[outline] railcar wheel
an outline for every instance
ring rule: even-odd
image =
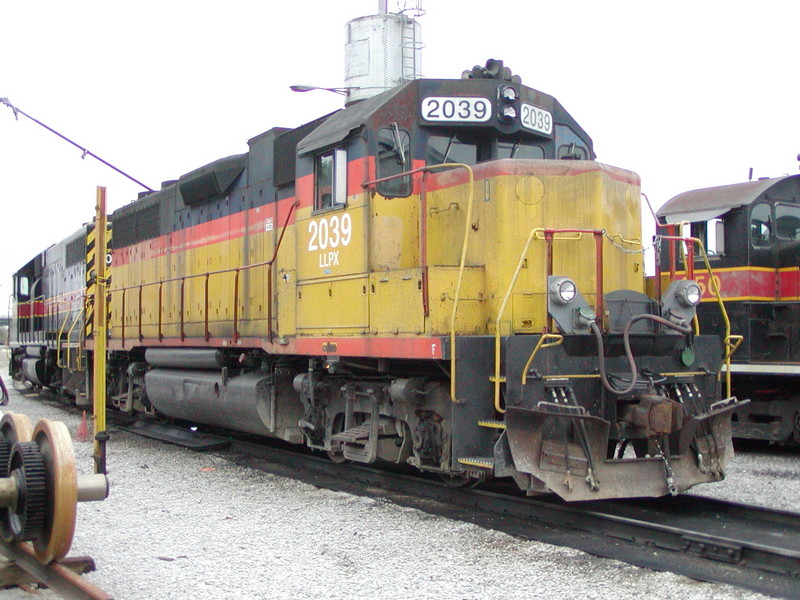
[[[77,473],[71,439],[68,429],[63,423],[41,419],[37,424],[33,434],[33,440],[39,447],[45,468],[47,486],[45,520],[41,536],[34,541],[34,550],[37,557],[43,565],[64,557],[70,549],[75,529],[77,509]]]
[[[475,487],[481,483],[481,479],[474,478],[463,474],[453,475],[440,474],[441,480],[449,487],[455,488],[470,489]]]
[[[348,459],[345,458],[342,452],[326,451],[327,456],[333,463],[338,464],[346,463]]]
[[[9,476],[15,479],[19,491],[13,505],[0,510],[0,533],[7,542],[29,541],[34,539],[40,535],[45,522],[47,486],[44,462],[38,446],[33,442],[17,442],[13,446],[9,463]]]
[[[5,412],[0,420],[0,433],[5,438],[10,448],[17,442],[28,442],[32,440],[33,432],[33,426],[28,416],[11,412]]]

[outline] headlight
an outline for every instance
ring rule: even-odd
[[[500,109],[500,114],[503,119],[508,120],[514,120],[517,116],[517,111],[515,107],[511,106],[505,106]]]
[[[512,102],[518,99],[518,93],[515,88],[511,87],[504,87],[500,93],[500,97],[507,102]]]
[[[676,297],[681,304],[687,308],[696,306],[700,302],[702,295],[701,289],[698,284],[692,281],[688,281],[676,291]]]
[[[568,304],[574,300],[577,294],[577,289],[575,283],[571,280],[567,278],[558,278],[552,281],[549,292],[552,300],[560,305],[564,305]]]

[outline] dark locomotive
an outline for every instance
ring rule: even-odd
[[[735,411],[733,418],[733,437],[768,440],[783,443],[800,443],[800,390],[796,387],[800,370],[800,216],[800,174],[685,192],[670,200],[658,212],[665,226],[676,232],[682,225],[684,232],[701,241],[709,250],[708,256],[730,319],[730,330],[744,338],[729,367],[733,393],[738,397],[752,400]],[[705,294],[697,310],[702,330],[723,333],[726,325],[720,317],[707,275],[697,273],[696,277]],[[682,249],[674,244],[671,251],[664,243],[661,264],[663,272],[674,270],[679,278],[685,274]]]

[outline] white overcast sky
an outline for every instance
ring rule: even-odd
[[[540,1],[424,0],[422,73],[426,77],[457,78],[463,70],[492,58],[502,59],[527,85],[556,96],[593,138],[599,161],[640,173],[643,189],[656,207],[684,190],[745,181],[752,166],[755,178],[799,172],[800,128],[797,75],[800,50],[797,45],[800,4],[797,0],[671,0]],[[295,127],[341,106],[341,97],[323,92],[292,93],[288,85],[302,83],[333,87],[344,85],[344,26],[348,20],[377,12],[378,0],[297,0],[293,2],[146,0],[134,2],[99,0],[6,2],[0,11],[0,96],[153,187],[216,159],[247,150],[246,140],[274,126]],[[109,212],[136,198],[139,187],[23,117],[16,122],[10,109],[0,106],[0,298],[11,294],[11,274],[36,254],[93,218],[96,185],[108,187]]]

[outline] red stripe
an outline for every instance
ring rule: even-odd
[[[725,299],[730,298],[743,299],[747,298],[783,301],[800,299],[800,269],[782,269],[768,270],[743,267],[732,269],[722,269],[713,271],[713,275],[719,283],[721,297]],[[709,276],[706,271],[696,270],[694,279],[700,285],[703,292],[703,300],[715,300],[716,298],[709,284]],[[675,279],[685,279],[684,272],[678,272]]]
[[[780,270],[778,274],[779,288],[779,294],[781,298],[792,298],[800,301],[800,269],[796,268],[789,270]]]
[[[446,359],[443,349],[444,338],[436,337],[394,338],[307,338],[291,339],[285,344],[270,344],[260,338],[242,338],[236,342],[228,338],[211,338],[208,342],[203,338],[187,338],[183,340],[176,338],[166,338],[160,342],[157,338],[133,339],[126,339],[124,346],[118,338],[108,340],[108,350],[130,350],[136,347],[228,347],[241,349],[248,348],[260,348],[272,354],[310,355],[315,356],[342,356],[411,359]],[[86,340],[87,348],[93,349],[94,340]]]
[[[634,172],[591,161],[524,160],[512,159],[505,159],[476,164],[471,166],[475,181],[503,176],[519,176],[524,175],[547,176],[574,176],[597,172],[602,172],[608,175],[611,179],[640,187],[640,177]],[[469,177],[464,169],[453,169],[431,174],[426,184],[426,190],[431,191],[467,183]]]

